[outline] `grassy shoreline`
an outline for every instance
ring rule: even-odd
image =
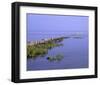
[[[48,42],[46,41],[45,43],[41,43],[35,44],[27,45],[27,57],[30,58],[37,57],[38,56],[42,56],[48,53],[48,50],[58,46],[61,46],[60,42],[65,38],[59,38],[55,40],[49,40]]]
[[[43,39],[39,41],[32,42],[27,44],[27,58],[35,58],[39,56],[43,56],[49,52],[47,51],[53,48],[56,47],[63,45],[60,43],[64,40],[62,39],[73,38],[80,39],[84,37],[77,35],[79,36],[65,37],[59,37],[55,38]]]

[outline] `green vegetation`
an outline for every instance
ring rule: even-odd
[[[41,43],[33,45],[27,45],[27,56],[28,58],[31,57],[43,56],[44,55],[49,52],[48,51],[48,50],[54,47],[62,45],[54,42],[47,42],[45,43]]]
[[[47,57],[47,60],[52,61],[59,61],[63,59],[63,55],[59,54],[55,56],[51,56]]]

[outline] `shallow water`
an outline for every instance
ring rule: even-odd
[[[28,58],[27,61],[27,69],[28,71],[35,70],[43,70],[58,69],[71,69],[84,68],[88,68],[88,62],[89,64],[88,59],[88,37],[85,33],[82,38],[71,38],[65,39],[60,43],[64,45],[61,46],[52,48],[53,49],[48,50],[48,53],[45,55],[41,57],[39,56],[34,59],[32,58]],[[29,39],[29,41],[36,40],[40,40],[44,38],[58,37],[58,35],[49,35],[51,34],[47,35],[48,34],[44,35],[37,35],[31,36],[27,39]],[[64,57],[61,60],[57,61],[49,61],[47,58],[50,56],[54,56],[58,55],[60,54]]]

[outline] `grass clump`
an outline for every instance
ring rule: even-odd
[[[27,45],[27,57],[34,57],[43,55],[47,53],[48,51],[48,49],[50,49],[54,47],[59,46],[57,43],[52,42],[48,42],[46,43],[42,43],[34,45]]]
[[[49,56],[48,55],[47,60],[52,61],[61,61],[63,59],[63,55],[59,54],[55,55],[57,56]]]

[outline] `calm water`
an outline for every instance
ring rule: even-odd
[[[55,47],[49,50],[47,54],[41,57],[39,56],[34,59],[31,58],[27,59],[27,70],[31,71],[32,70],[43,70],[58,69],[68,69],[83,68],[88,68],[88,62],[89,64],[88,59],[88,37],[85,32],[84,34],[83,32],[81,40],[79,37],[79,39],[75,38],[71,38],[65,39],[61,42],[63,45],[59,47]],[[33,36],[28,36],[28,41],[40,40],[46,38],[57,37],[61,36],[61,34],[57,35],[59,34],[30,34]],[[49,56],[57,56],[55,55],[59,54],[63,55],[63,58],[59,61],[50,61],[46,58]],[[67,36],[69,35],[64,35]]]

